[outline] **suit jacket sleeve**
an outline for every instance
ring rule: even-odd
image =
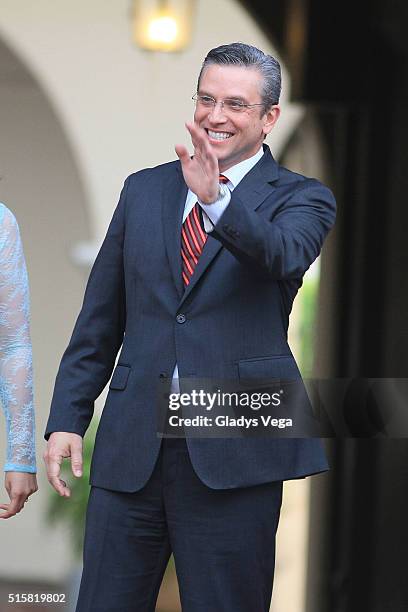
[[[233,191],[230,203],[216,225],[211,235],[218,240],[241,262],[275,280],[282,280],[302,277],[305,272],[320,253],[323,242],[335,219],[335,200],[330,190],[315,179],[307,179],[298,183],[292,195],[278,209],[274,208],[272,216],[268,215],[268,201],[257,210],[250,209]]]
[[[50,414],[45,434],[47,440],[53,431],[62,431],[84,435],[92,418],[95,400],[100,394],[111,376],[116,357],[123,340],[126,316],[123,253],[126,197],[128,184],[128,178],[122,190],[119,202],[89,277],[81,310],[74,328],[70,342],[62,358],[55,384]]]

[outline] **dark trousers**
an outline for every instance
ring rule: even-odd
[[[165,439],[152,475],[144,488],[131,494],[92,487],[87,512],[84,548],[84,567],[76,612],[154,612],[158,592],[170,554],[174,554],[183,612],[269,612],[272,590],[275,560],[275,536],[279,518],[282,496],[282,482],[273,482],[246,488],[215,490],[205,486],[196,475],[190,461],[185,440]]]

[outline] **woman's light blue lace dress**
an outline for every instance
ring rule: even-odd
[[[35,427],[33,399],[32,355],[29,322],[29,291],[27,274],[19,230],[15,217],[4,205],[0,203],[0,399],[6,416],[7,451],[5,471],[36,472],[35,449]]]

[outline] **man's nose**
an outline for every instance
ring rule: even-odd
[[[222,101],[217,101],[214,105],[208,116],[209,120],[215,123],[221,122],[225,122],[227,119]]]

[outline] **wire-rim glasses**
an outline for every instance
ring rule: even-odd
[[[196,105],[213,110],[216,107],[217,103],[221,104],[221,109],[228,111],[235,112],[242,112],[250,108],[258,106],[264,106],[264,104],[262,103],[249,104],[245,103],[240,100],[227,98],[223,100],[219,100],[218,102],[213,97],[207,95],[203,95],[196,93],[192,97]]]

